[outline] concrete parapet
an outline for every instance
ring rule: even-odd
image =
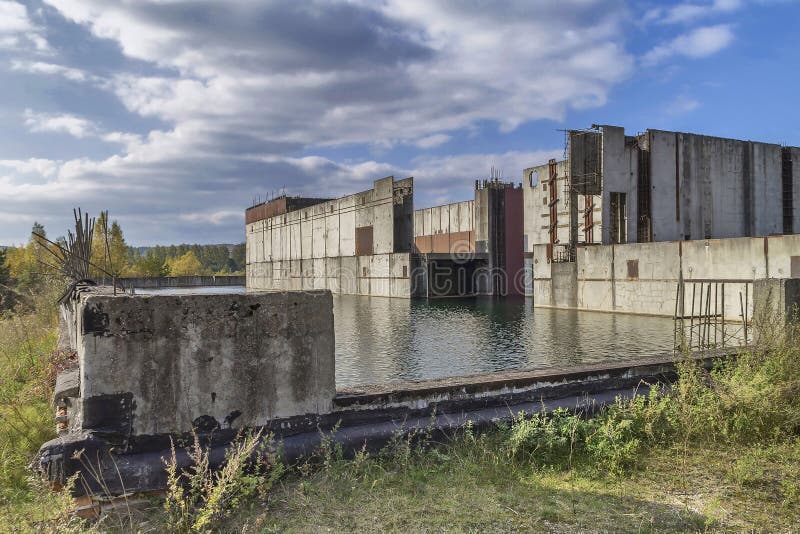
[[[80,408],[77,414],[83,431],[118,432],[121,437],[186,432],[198,427],[234,428],[260,426],[277,417],[330,412],[335,391],[332,299],[329,291],[286,292],[206,295],[114,295],[106,288],[95,288],[77,294],[65,307],[62,319],[73,322],[68,329],[80,366]]]

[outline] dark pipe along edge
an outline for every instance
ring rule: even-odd
[[[270,421],[262,430],[261,444],[289,463],[311,455],[319,448],[324,435],[329,442],[341,446],[344,453],[350,455],[364,447],[371,451],[378,450],[393,438],[429,430],[435,439],[445,439],[470,421],[477,428],[485,428],[494,423],[509,422],[521,412],[530,413],[565,408],[589,413],[619,397],[647,393],[652,383],[668,384],[676,379],[675,359],[637,365],[631,362],[626,372],[621,365],[610,366],[615,370],[592,369],[591,378],[582,371],[574,380],[549,381],[562,373],[540,378],[538,387],[514,387],[529,386],[530,376],[524,376],[496,384],[494,390],[483,396],[474,390],[467,392],[457,385],[452,396],[439,396],[440,388],[423,388],[399,395],[389,388],[386,395],[365,394],[374,401],[364,404],[349,394],[344,406],[329,414],[309,414]],[[77,495],[108,496],[161,490],[166,487],[165,461],[171,457],[171,444],[175,443],[177,465],[182,468],[192,463],[185,448],[194,439],[191,434],[169,434],[124,436],[113,429],[97,429],[58,437],[42,445],[34,466],[55,486],[64,485],[76,472],[80,477],[72,491]],[[198,437],[208,452],[211,467],[221,465],[230,446],[240,432],[229,428],[210,432],[198,432]],[[703,367],[710,368],[715,360],[728,354],[693,356]],[[412,406],[403,402],[416,397],[422,405]],[[496,376],[475,379],[478,386],[488,380],[496,380]]]
[[[292,463],[309,456],[319,449],[324,437],[339,446],[348,457],[365,447],[369,451],[377,451],[393,439],[404,438],[419,432],[430,432],[433,439],[446,441],[469,422],[478,430],[498,423],[509,422],[523,412],[530,414],[564,408],[590,413],[606,403],[613,402],[617,396],[629,397],[649,391],[649,386],[604,391],[589,397],[582,395],[526,402],[510,406],[494,406],[456,413],[443,413],[340,427],[328,431],[308,431],[274,440],[269,433],[262,434],[260,445],[274,452],[285,462]],[[73,488],[75,495],[111,496],[165,489],[167,481],[165,462],[172,455],[169,448],[132,453],[116,454],[106,441],[88,432],[73,439],[66,438],[53,440],[43,447],[38,460],[39,467],[51,481],[62,483],[77,471],[82,474]],[[236,433],[223,432],[214,439],[203,438],[208,445],[209,463],[212,468],[220,466]],[[179,468],[188,467],[192,463],[186,450],[176,445],[176,462]]]

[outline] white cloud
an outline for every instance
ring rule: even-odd
[[[642,63],[647,66],[653,66],[669,58],[677,55],[692,58],[701,58],[710,56],[722,50],[733,42],[734,36],[731,26],[726,24],[701,27],[680,35],[671,41],[654,47],[642,57]]]
[[[670,7],[658,7],[651,9],[644,14],[644,22],[657,22],[663,24],[690,23],[705,18],[716,15],[731,13],[742,8],[744,4],[744,0],[714,0],[710,2],[700,2],[702,3],[690,2],[680,3]]]
[[[83,138],[95,135],[97,131],[97,127],[91,121],[69,114],[56,114],[38,113],[26,108],[24,115],[24,121],[29,130],[33,132],[60,133],[65,133],[77,138]]]
[[[20,51],[26,49],[41,53],[50,52],[49,44],[42,34],[42,29],[31,22],[26,7],[18,2],[7,0],[0,0],[0,49]]]
[[[417,147],[425,149],[428,148],[432,148],[443,144],[447,142],[451,139],[451,136],[446,134],[434,134],[432,135],[423,137],[419,139],[414,143]]]
[[[0,167],[11,169],[17,173],[24,174],[34,174],[46,177],[54,176],[58,168],[58,163],[52,160],[37,158],[31,158],[26,160],[0,160]]]
[[[26,32],[32,30],[32,25],[28,18],[25,6],[19,3],[12,1],[1,0],[0,3],[0,33],[9,33]]]
[[[108,143],[123,145],[127,154],[139,148],[142,144],[142,137],[132,133],[115,131],[111,132],[104,132],[100,126],[90,120],[70,114],[52,114],[35,112],[27,108],[23,114],[25,126],[32,132],[39,133],[60,133],[67,134],[79,139],[95,138]]]
[[[90,78],[83,70],[73,68],[46,62],[14,60],[11,63],[12,70],[38,74],[59,75],[73,81],[85,81]]]
[[[623,47],[621,25],[624,17],[622,4],[588,0],[569,0],[562,6],[539,6],[524,2],[509,2],[507,16],[494,6],[458,6],[445,1],[390,0],[384,3],[315,3],[304,8],[282,1],[267,5],[234,3],[223,9],[206,3],[177,9],[172,3],[122,4],[100,0],[48,0],[67,17],[90,28],[95,35],[115,40],[128,56],[179,71],[178,79],[120,75],[113,88],[130,111],[178,124],[184,121],[214,122],[215,127],[252,131],[255,137],[274,143],[329,144],[415,140],[444,131],[464,128],[479,120],[496,121],[505,132],[528,120],[561,118],[568,108],[602,105],[610,88],[629,74],[633,61]]]
[[[179,216],[180,220],[193,223],[202,223],[207,224],[220,225],[231,221],[239,222],[245,216],[241,210],[232,211],[230,210],[219,210],[221,211],[209,212],[202,211],[198,212],[183,213]]]

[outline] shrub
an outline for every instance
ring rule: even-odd
[[[267,491],[284,470],[274,454],[266,453],[266,445],[259,445],[262,432],[258,431],[238,437],[226,452],[224,464],[216,470],[210,465],[208,448],[204,448],[195,433],[192,445],[186,450],[192,465],[184,469],[179,468],[174,443],[171,449],[171,457],[165,461],[168,483],[164,505],[171,531],[178,533],[210,532],[220,525],[221,521],[240,508],[259,492]]]

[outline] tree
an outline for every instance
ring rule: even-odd
[[[241,243],[233,246],[231,253],[231,260],[233,264],[231,267],[231,271],[236,271],[241,272],[245,270],[246,264],[246,247],[245,243]]]
[[[169,274],[172,276],[186,276],[207,274],[207,272],[198,258],[192,251],[187,251],[185,254],[168,260]]]
[[[39,281],[42,271],[45,270],[41,262],[49,260],[47,251],[43,250],[42,246],[34,236],[34,234],[46,236],[44,227],[40,223],[35,222],[32,228],[31,236],[26,246],[12,247],[6,250],[4,263],[7,274],[11,281],[21,288],[31,288]]]
[[[137,257],[131,264],[131,273],[136,276],[152,277],[167,276],[169,269],[165,262],[157,252],[151,249],[145,255]]]

